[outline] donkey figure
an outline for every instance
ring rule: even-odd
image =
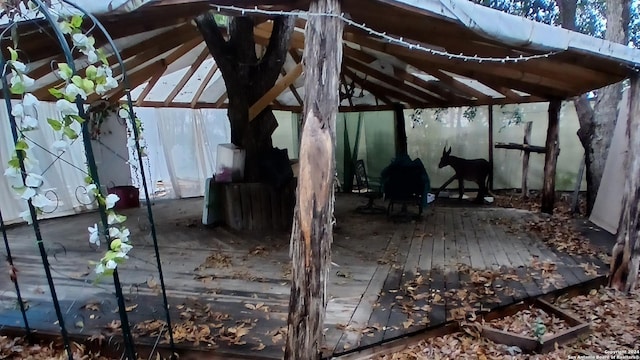
[[[440,168],[451,166],[455,172],[454,176],[447,184],[457,178],[459,185],[459,199],[462,199],[464,192],[464,180],[472,181],[478,184],[479,190],[475,202],[482,203],[485,197],[488,193],[488,188],[487,183],[489,174],[491,169],[490,164],[486,159],[474,159],[470,160],[450,155],[451,151],[451,146],[447,151],[445,146],[443,153],[438,166]]]

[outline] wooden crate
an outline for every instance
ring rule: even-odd
[[[509,316],[528,308],[532,305],[548,313],[556,316],[566,322],[570,328],[552,335],[544,335],[541,343],[535,338],[500,330],[484,325],[482,327],[482,336],[483,336],[495,342],[511,346],[517,346],[525,352],[545,353],[554,350],[556,345],[562,345],[574,341],[580,336],[590,331],[590,324],[583,321],[567,313],[546,301],[541,299],[535,299],[529,303],[521,303],[495,315],[487,314],[483,320],[491,320]]]

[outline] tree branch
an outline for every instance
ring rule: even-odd
[[[294,18],[290,16],[279,16],[274,19],[274,22],[271,36],[264,55],[259,66],[259,71],[264,74],[267,83],[274,83],[277,79],[284,64],[289,47],[290,42],[295,25]]]
[[[230,32],[229,46],[235,50],[235,59],[238,60],[238,66],[252,66],[258,63],[258,59],[256,53],[254,34],[254,22],[252,18],[244,16],[235,17],[231,20],[229,32]]]
[[[213,12],[208,12],[195,18],[196,24],[207,46],[223,76],[234,72],[233,68],[236,62],[232,53],[229,45],[226,41],[215,20]]]

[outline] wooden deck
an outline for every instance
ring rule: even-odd
[[[608,267],[597,258],[572,255],[551,250],[525,226],[538,215],[524,211],[483,206],[430,206],[419,222],[393,223],[383,215],[362,215],[352,211],[366,199],[355,195],[339,195],[336,204],[337,229],[333,245],[332,259],[338,266],[332,266],[323,350],[326,356],[337,355],[440,325],[450,320],[462,319],[473,311],[491,309],[595,279],[606,273]],[[213,349],[223,357],[282,358],[289,287],[289,235],[239,234],[219,228],[208,228],[201,225],[202,198],[184,200],[158,202],[153,206],[176,341],[183,348]],[[87,228],[98,221],[97,213],[44,221],[41,227],[67,328],[73,334],[108,338],[118,333],[116,301],[110,279],[95,285],[88,260],[98,260],[102,252],[89,248]],[[154,344],[163,328],[164,317],[154,256],[145,208],[127,211],[135,245],[130,258],[120,271],[131,321],[139,344]],[[31,227],[21,226],[8,231],[22,293],[29,306],[28,314],[31,327],[43,332],[55,332],[59,329]],[[0,281],[0,325],[4,328],[24,327],[16,305],[13,285],[6,275]],[[159,343],[167,343],[164,333]]]

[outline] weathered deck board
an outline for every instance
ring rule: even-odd
[[[524,211],[469,205],[459,202],[450,206],[436,202],[426,208],[421,221],[395,224],[383,215],[361,215],[353,211],[362,198],[339,194],[336,206],[337,224],[333,245],[332,258],[328,288],[328,305],[325,323],[324,354],[340,353],[443,323],[461,308],[480,310],[508,304],[560,288],[588,281],[606,272],[607,264],[596,258],[574,255],[551,249],[534,234],[527,233],[522,225],[538,215]],[[281,358],[283,345],[282,328],[285,324],[289,291],[289,234],[240,233],[219,228],[207,228],[200,224],[202,199],[158,201],[154,206],[161,257],[175,326],[188,326],[191,313],[202,315],[206,308],[205,323],[214,324],[209,317],[225,315],[217,322],[226,328],[243,324],[252,329],[243,338],[246,344],[233,344],[214,335],[218,353]],[[56,287],[70,333],[88,335],[106,333],[106,325],[117,317],[111,278],[95,286],[88,261],[99,259],[104,248],[96,250],[88,246],[86,228],[97,221],[97,213],[42,222],[42,229]],[[121,278],[128,306],[139,305],[129,313],[132,325],[163,318],[154,253],[143,209],[126,210],[135,247],[128,262],[121,266]],[[28,314],[32,326],[41,331],[58,331],[43,268],[33,240],[31,228],[20,226],[8,230],[22,291],[30,307]],[[22,327],[22,320],[14,305],[15,297],[10,279],[0,277],[0,326]],[[559,280],[553,285],[532,265],[552,261],[558,268],[551,273]],[[584,262],[598,266],[597,272],[587,272],[581,266]],[[153,343],[154,336],[141,336],[135,341]],[[180,338],[180,347],[194,347],[193,343]],[[86,304],[98,303],[99,312],[88,310]],[[200,348],[209,348],[201,341]],[[213,335],[221,329],[212,328]]]

